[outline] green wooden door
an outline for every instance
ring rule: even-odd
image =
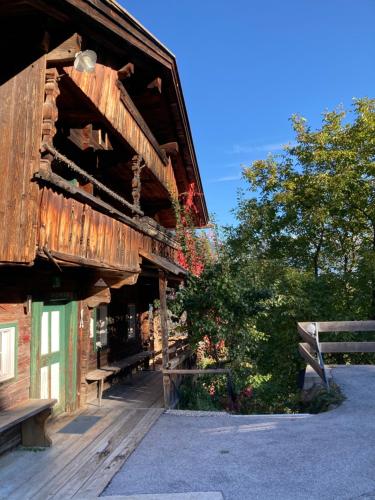
[[[46,304],[36,301],[33,305],[33,326],[31,360],[31,397],[43,399],[53,398],[59,400],[54,408],[54,412],[66,411],[67,407],[74,408],[76,395],[75,387],[76,383],[77,360],[76,351],[76,321],[72,321],[74,311],[76,315],[76,307],[72,307],[72,303],[64,304]]]
[[[65,379],[64,375],[65,369],[65,349],[64,342],[65,320],[65,310],[64,306],[52,305],[42,307],[40,338],[40,399],[47,399],[51,398],[59,400],[56,406],[62,408],[65,406]]]

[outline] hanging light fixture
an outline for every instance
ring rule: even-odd
[[[74,65],[75,69],[80,72],[91,73],[95,71],[95,67],[97,59],[97,54],[91,50],[79,51],[75,56]]]

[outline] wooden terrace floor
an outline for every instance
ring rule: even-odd
[[[87,497],[98,497],[112,477],[117,472],[163,411],[163,392],[161,371],[141,371],[121,383],[114,386],[104,394],[101,408],[95,400],[83,411],[74,415],[65,415],[54,420],[50,425],[49,430],[53,443],[52,447],[41,451],[18,448],[0,457],[0,499],[32,499]]]

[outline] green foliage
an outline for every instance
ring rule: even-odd
[[[296,328],[296,321],[366,320],[375,317],[375,100],[362,99],[354,101],[351,118],[343,109],[324,113],[321,129],[312,131],[303,117],[293,116],[291,121],[296,135],[296,144],[286,146],[283,154],[256,161],[243,171],[251,195],[241,194],[236,212],[237,224],[225,230],[226,240],[216,262],[207,265],[200,278],[192,277],[185,289],[181,290],[174,306],[187,310],[192,343],[196,346],[207,336],[212,347],[207,357],[213,359],[216,365],[225,364],[232,367],[240,412],[298,412],[298,374],[304,366],[297,350],[299,339]],[[328,356],[328,361],[351,362],[370,362],[374,356],[361,354]],[[316,406],[322,409],[332,395],[322,395]],[[220,341],[225,341],[226,352],[218,352]],[[250,386],[252,397],[243,397]]]
[[[227,393],[225,376],[217,377],[211,375],[207,375],[194,379],[190,376],[185,378],[184,382],[179,389],[179,399],[178,408],[186,410],[215,411],[221,411],[223,408],[223,404],[227,399]],[[212,387],[214,387],[214,392],[212,391]]]
[[[257,161],[243,172],[251,191],[258,191],[258,198],[241,199],[237,213],[239,225],[230,231],[232,243],[238,248],[255,252],[258,258],[281,260],[287,265],[314,272],[316,276],[323,272],[335,272],[341,275],[349,274],[361,267],[374,275],[375,227],[375,185],[373,181],[375,170],[375,100],[364,99],[355,101],[353,108],[354,119],[353,123],[345,123],[346,114],[343,110],[325,113],[322,128],[317,131],[311,131],[303,117],[293,116],[292,122],[296,137],[296,145],[286,147],[284,154]]]
[[[258,323],[258,327],[272,336],[267,348],[272,357],[278,350],[278,345],[296,344],[295,321],[306,321],[371,319],[375,317],[375,112],[375,100],[361,99],[354,102],[352,111],[353,121],[347,121],[347,113],[342,109],[324,114],[322,128],[312,132],[304,118],[293,115],[292,122],[296,137],[296,145],[286,146],[283,154],[255,162],[243,172],[251,193],[257,191],[257,198],[241,196],[237,212],[238,225],[227,229],[228,244],[234,258],[251,259],[256,262],[258,279],[273,291],[273,303],[265,316]],[[358,359],[358,356],[345,355],[345,360]],[[369,356],[360,355],[361,360],[370,360]]]
[[[252,319],[264,308],[264,303],[268,296],[268,292],[254,286],[251,280],[244,279],[243,273],[233,261],[223,255],[215,262],[207,264],[199,277],[191,275],[188,280],[187,286],[181,289],[170,306],[173,311],[178,314],[187,310],[190,341],[195,348],[207,336],[212,347],[212,355],[218,364],[220,360],[218,343],[224,341],[227,352],[224,360],[233,365],[247,361],[250,363],[258,341],[262,338],[262,334],[255,330]]]
[[[334,408],[340,405],[345,399],[345,398],[340,389],[336,384],[332,383],[329,391],[323,387],[317,387],[312,396],[308,401],[302,402],[301,406],[301,410],[305,412],[315,414],[324,412]]]

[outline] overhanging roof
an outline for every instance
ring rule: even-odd
[[[123,65],[128,60],[139,60],[144,68],[153,68],[153,73],[157,74],[156,67],[162,73],[168,88],[168,103],[171,121],[171,128],[175,128],[178,142],[181,147],[180,152],[183,167],[186,179],[181,175],[179,188],[180,194],[187,191],[190,183],[194,182],[197,194],[195,202],[198,210],[195,223],[199,228],[207,225],[209,219],[189,122],[175,56],[149,31],[115,0],[0,0],[0,15],[5,17],[9,15],[13,17],[21,12],[25,16],[29,16],[32,11],[41,12],[44,18],[49,16],[61,24],[71,34],[79,29],[81,33],[94,38],[96,43],[114,53]]]
[[[139,255],[147,260],[153,264],[160,269],[173,274],[177,276],[185,276],[189,273],[185,269],[180,266],[169,261],[165,258],[152,253],[147,252],[141,249],[139,251]]]
[[[81,11],[86,16],[90,17],[92,21],[112,31],[113,36],[118,36],[148,57],[161,64],[169,71],[176,102],[176,114],[178,118],[178,126],[183,132],[185,151],[183,161],[186,169],[189,173],[189,179],[194,181],[198,195],[196,201],[201,220],[198,226],[203,228],[208,223],[209,219],[206,203],[190,126],[175,55],[123,7],[116,0],[70,0],[59,0]]]

